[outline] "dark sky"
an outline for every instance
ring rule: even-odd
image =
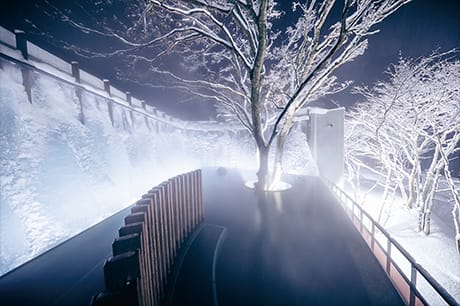
[[[353,62],[345,65],[336,72],[341,79],[353,80],[357,84],[371,84],[385,77],[384,72],[388,65],[395,62],[400,54],[405,57],[418,57],[426,55],[437,48],[444,51],[454,48],[460,48],[460,0],[414,0],[391,16],[378,26],[382,31],[370,38],[367,52]],[[30,34],[29,39],[44,48],[68,60],[80,60],[82,68],[100,77],[112,79],[115,85],[121,89],[130,90],[137,96],[148,101],[162,110],[185,119],[197,119],[204,120],[209,119],[212,114],[209,109],[209,104],[201,104],[179,105],[173,102],[168,95],[163,92],[153,92],[149,89],[138,87],[116,80],[112,66],[109,62],[101,60],[84,60],[56,45],[49,44],[49,40],[34,34]],[[33,1],[17,0],[15,1],[2,1],[0,5],[0,24],[8,29],[21,28],[30,33],[34,31],[25,20],[32,21],[59,38],[63,37],[69,40],[89,39],[57,23],[37,9],[36,4],[44,1]],[[348,91],[332,97],[327,97],[324,99],[333,99],[342,105],[348,106],[354,103],[359,97],[351,95]],[[76,1],[51,1],[72,7]]]

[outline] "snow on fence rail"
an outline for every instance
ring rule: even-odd
[[[32,102],[32,92],[33,80],[31,73],[36,72],[45,74],[74,87],[77,92],[80,91],[76,96],[81,95],[81,91],[85,91],[104,98],[108,101],[108,107],[109,115],[112,116],[112,108],[114,103],[125,108],[130,112],[133,112],[144,116],[145,120],[153,120],[159,123],[167,125],[167,129],[175,128],[199,131],[237,131],[242,129],[242,126],[212,122],[208,122],[205,124],[201,122],[185,122],[176,118],[167,115],[147,104],[142,100],[132,97],[130,93],[126,93],[110,85],[109,80],[102,80],[95,76],[79,68],[78,62],[69,63],[26,40],[25,32],[17,30],[13,33],[0,26],[0,45],[5,47],[0,49],[0,58],[18,64],[21,68],[23,76],[23,83],[31,104]],[[83,108],[81,108],[80,118],[84,124],[84,120]],[[10,51],[19,50],[22,56],[15,52]]]
[[[58,57],[44,50],[32,43],[28,41],[27,42],[27,48],[29,56],[38,61],[46,63],[66,73],[71,74],[71,65],[65,61]]]
[[[417,263],[413,257],[379,224],[357,203],[347,194],[341,189],[324,178],[324,182],[337,198],[344,209],[383,268],[404,301],[408,306],[421,305],[460,305],[421,265]]]
[[[14,48],[16,44],[16,41],[15,34],[0,26],[0,41],[6,45]]]

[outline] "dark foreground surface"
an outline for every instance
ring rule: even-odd
[[[92,295],[104,289],[103,266],[105,260],[111,253],[111,244],[117,233],[118,228],[123,224],[123,219],[129,212],[129,207],[78,235],[7,274],[0,279],[0,306],[34,306],[49,305],[76,306],[83,305],[88,306]]]
[[[294,186],[291,190],[263,195],[258,195],[243,185],[243,180],[235,170],[217,174],[215,168],[203,171],[205,208],[205,223],[186,254],[176,281],[175,291],[171,299],[172,305],[389,305],[403,305],[402,301],[362,239],[333,197],[316,177],[289,177],[285,179]],[[88,305],[91,295],[103,289],[102,264],[110,252],[110,245],[123,218],[122,214],[111,218],[0,279],[0,305]]]

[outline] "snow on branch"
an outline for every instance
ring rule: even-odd
[[[443,178],[450,188],[456,211],[459,209],[458,190],[452,178],[449,167],[450,159],[456,151],[460,143],[460,93],[458,89],[460,82],[460,61],[455,58],[456,50],[441,53],[437,51],[426,57],[415,59],[402,58],[387,70],[388,80],[377,82],[373,88],[359,87],[354,90],[366,100],[359,104],[347,115],[346,162],[349,176],[354,187],[358,186],[361,178],[359,171],[364,165],[380,175],[388,178],[385,183],[381,203],[381,212],[391,196],[397,191],[403,199],[407,208],[417,209],[419,213],[417,228],[429,235],[432,210],[435,196],[439,189],[440,180],[443,172]],[[459,220],[458,216],[453,218],[457,228]]]

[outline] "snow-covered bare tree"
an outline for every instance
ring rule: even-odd
[[[359,104],[347,116],[347,126],[351,128],[347,132],[347,170],[355,188],[361,178],[357,170],[365,167],[377,175],[383,187],[383,193],[379,218],[381,220],[383,207],[387,204],[390,193],[398,192],[406,204],[407,208],[418,208],[419,216],[417,229],[429,235],[432,209],[442,174],[452,195],[454,224],[457,231],[457,245],[459,230],[459,213],[458,188],[451,174],[448,161],[459,153],[460,133],[460,92],[458,86],[460,82],[460,61],[453,59],[457,53],[453,50],[445,53],[435,52],[429,56],[418,59],[402,59],[388,70],[388,80],[377,83],[372,89],[358,87],[357,91],[365,97],[365,102]]]
[[[127,54],[132,66],[157,73],[164,79],[176,82],[176,86],[204,99],[213,100],[225,106],[252,135],[256,144],[259,163],[257,187],[261,189],[275,188],[281,173],[284,146],[296,114],[300,109],[318,97],[344,88],[347,84],[338,84],[333,76],[335,70],[364,52],[367,46],[367,38],[378,32],[377,25],[403,5],[412,0],[322,0],[294,1],[285,12],[276,0],[155,0],[141,1],[131,1],[123,17],[89,27],[71,21],[64,12],[59,12],[63,19],[71,23],[75,27],[101,36],[114,38],[125,47],[111,51],[112,55]],[[269,176],[269,153],[276,142],[273,176]],[[119,1],[103,1],[97,3],[115,3]]]

